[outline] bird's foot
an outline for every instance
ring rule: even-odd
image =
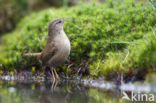
[[[51,77],[54,82],[57,80],[60,80],[60,78],[55,69],[53,68],[51,68],[51,75],[52,73]]]

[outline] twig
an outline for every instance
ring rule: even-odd
[[[125,62],[127,59],[129,55],[129,50],[128,52],[123,62]]]

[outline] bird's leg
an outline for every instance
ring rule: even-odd
[[[54,69],[54,73],[56,77],[56,79],[58,79],[59,81],[60,78],[56,71],[56,69]]]
[[[55,68],[51,67],[50,68],[52,74],[52,78],[55,83],[55,78],[54,69]]]

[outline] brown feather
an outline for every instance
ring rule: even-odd
[[[55,48],[55,44],[50,37],[49,39],[48,37],[47,43],[41,54],[40,60],[42,61],[42,65],[46,65],[46,64],[55,54],[57,50],[56,46]]]

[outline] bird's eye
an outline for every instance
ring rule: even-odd
[[[59,23],[63,22],[61,21],[57,22]]]

